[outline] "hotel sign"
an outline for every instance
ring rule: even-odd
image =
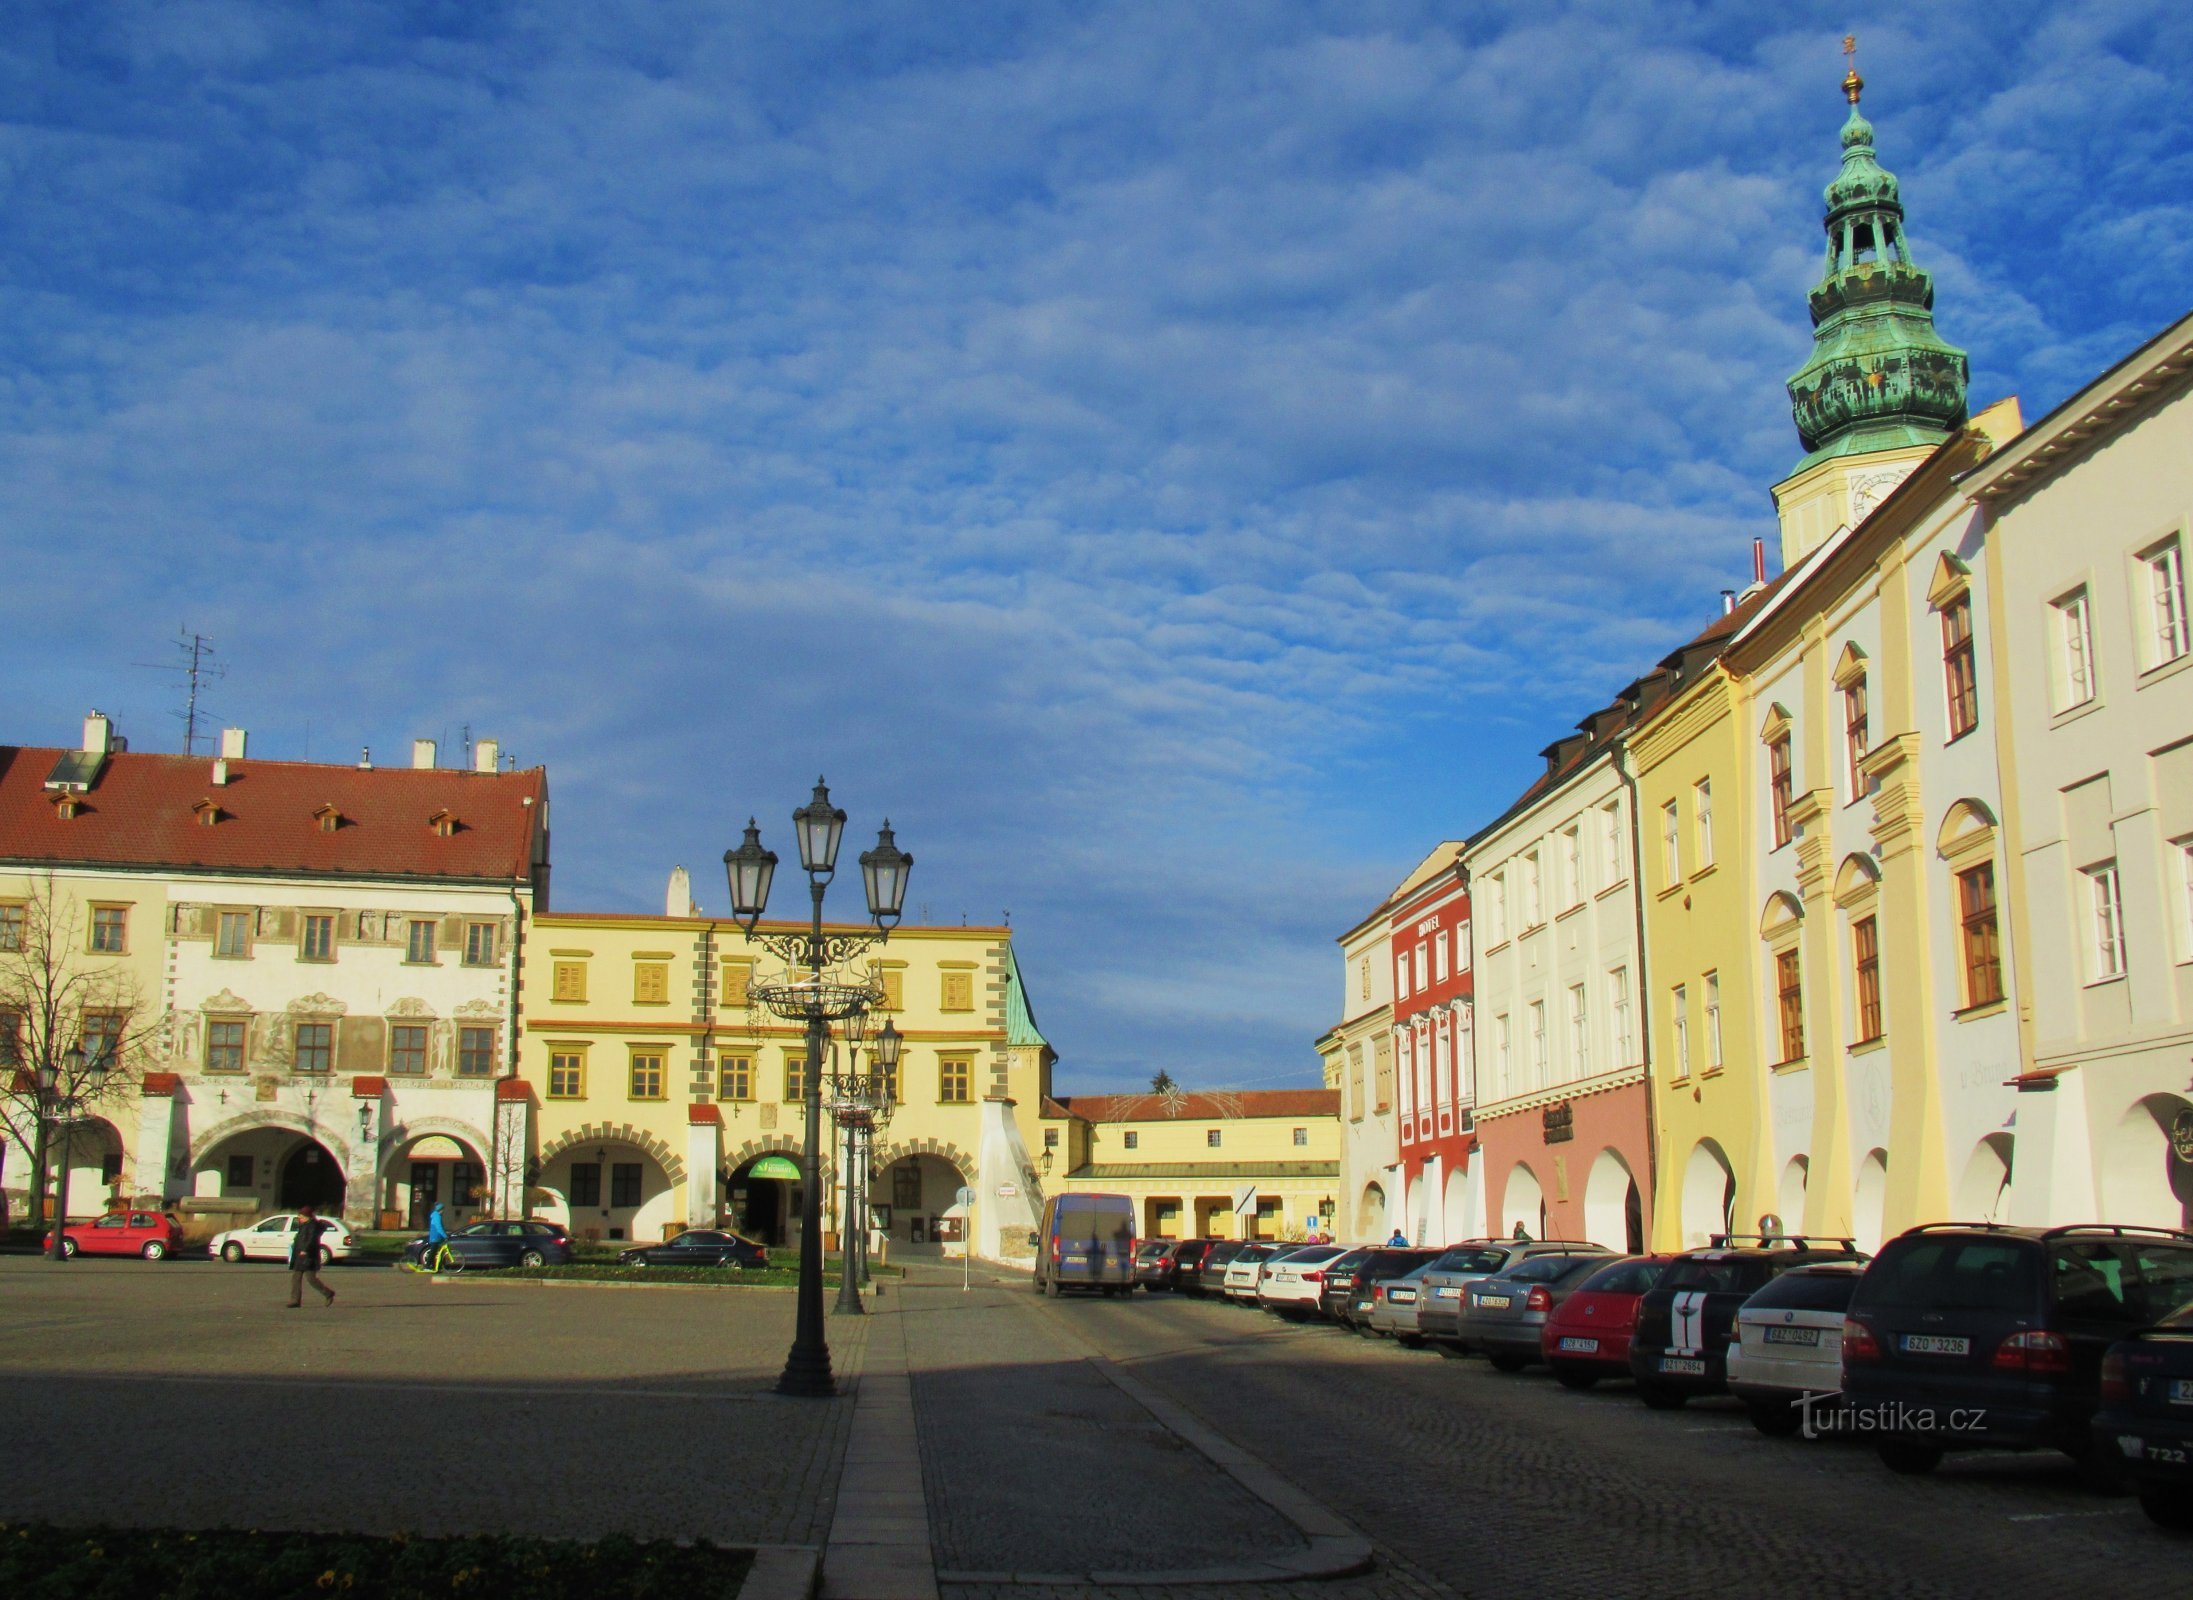
[[[1573,1112],[1571,1102],[1563,1102],[1546,1107],[1542,1112],[1543,1142],[1547,1144],[1567,1142],[1573,1139]]]

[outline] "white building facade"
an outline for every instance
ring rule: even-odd
[[[1327,1087],[1340,1092],[1341,1145],[1339,1206],[1334,1222],[1337,1237],[1352,1242],[1382,1242],[1399,1225],[1400,1183],[1399,1127],[1395,1109],[1389,907],[1384,903],[1339,939],[1342,968],[1341,1021],[1317,1041]]]

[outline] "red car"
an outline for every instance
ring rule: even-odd
[[[69,1224],[61,1230],[63,1256],[72,1258],[78,1254],[133,1255],[156,1261],[174,1254],[181,1247],[181,1232],[169,1218],[157,1212],[134,1211],[109,1213],[92,1222]],[[49,1233],[47,1247],[52,1247]]]
[[[1603,1377],[1629,1377],[1628,1353],[1642,1298],[1654,1285],[1672,1258],[1659,1255],[1621,1258],[1597,1270],[1553,1309],[1542,1329],[1540,1346],[1543,1359],[1564,1387],[1587,1389]]]

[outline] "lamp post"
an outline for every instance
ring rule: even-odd
[[[41,1063],[36,1072],[41,1114],[53,1136],[58,1137],[55,1184],[55,1221],[48,1249],[49,1258],[57,1263],[68,1259],[64,1244],[69,1176],[70,1130],[82,1114],[85,1098],[76,1091],[87,1085],[95,1093],[103,1086],[108,1069],[107,1054],[103,1049],[88,1059],[80,1042],[71,1045],[63,1057],[63,1071],[58,1071],[50,1059]]]
[[[887,936],[900,919],[912,857],[897,848],[887,819],[880,830],[876,846],[859,857],[874,932],[824,935],[822,917],[825,890],[834,876],[846,813],[832,804],[825,782],[819,778],[809,803],[793,812],[795,836],[810,888],[811,916],[807,931],[761,935],[758,941],[792,967],[782,980],[753,985],[748,993],[781,1017],[805,1024],[803,1182],[796,1332],[777,1391],[791,1396],[826,1397],[836,1393],[825,1332],[822,1299],[821,1121],[823,1101],[822,1069],[829,1023],[868,1010],[879,996],[869,985],[824,975]],[[733,915],[750,942],[766,905],[778,857],[761,845],[758,826],[750,817],[742,843],[724,855]]]

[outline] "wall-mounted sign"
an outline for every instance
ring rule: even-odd
[[[1548,1144],[1573,1140],[1573,1111],[1570,1103],[1562,1102],[1543,1109],[1542,1116],[1543,1140]]]
[[[1006,1183],[997,1186],[995,1192],[997,1197],[1003,1199],[1017,1198],[1020,1192],[1019,1188],[1016,1184]],[[964,1197],[960,1203],[965,1204],[971,1203],[973,1196],[971,1191],[962,1189],[961,1193]]]

